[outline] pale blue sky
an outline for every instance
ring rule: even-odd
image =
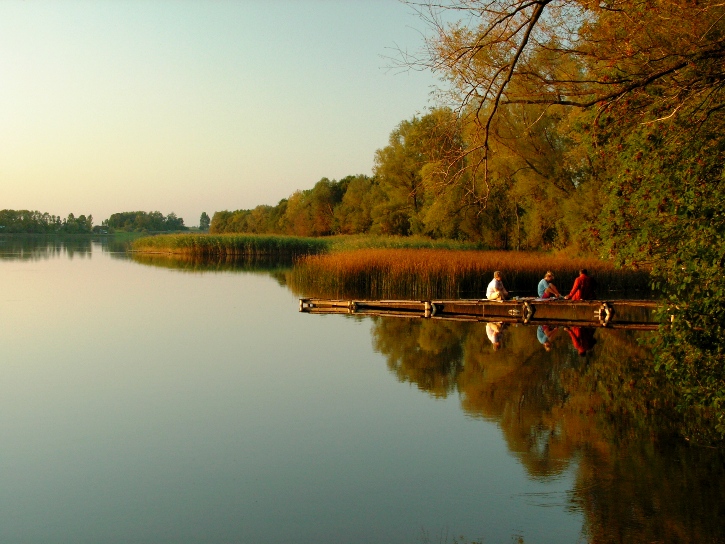
[[[437,81],[431,73],[390,71],[385,56],[394,54],[394,48],[421,49],[424,25],[411,9],[395,0],[201,1],[181,0],[77,1],[0,1],[0,209],[35,209],[57,215],[92,214],[96,225],[114,212],[135,210],[173,212],[196,226],[200,214],[276,203],[296,190],[310,188],[322,177],[338,179],[351,174],[371,174],[375,150],[385,146],[390,133],[398,123],[434,106],[430,93]]]

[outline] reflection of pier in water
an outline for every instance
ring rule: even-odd
[[[474,300],[428,300],[424,301],[402,300],[336,300],[309,298],[300,298],[300,312],[315,314],[348,314],[469,321],[561,325],[655,330],[660,323],[657,318],[658,302],[646,300],[579,301],[524,298],[504,301]]]

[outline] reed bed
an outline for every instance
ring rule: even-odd
[[[208,234],[186,233],[149,236],[134,240],[132,244],[133,251],[147,253],[180,254],[202,256],[271,254],[282,253],[298,255],[377,248],[396,249],[436,249],[469,250],[481,249],[480,244],[447,240],[434,240],[420,236],[404,237],[400,236],[344,235],[321,238],[310,238],[276,235],[236,234]]]
[[[644,296],[648,294],[649,277],[646,272],[617,269],[609,262],[594,258],[564,258],[541,253],[501,251],[460,251],[440,249],[363,249],[308,256],[298,259],[293,270],[288,273],[288,284],[298,295],[329,298],[390,299],[482,298],[495,270],[502,271],[504,284],[513,296],[535,296],[538,283],[548,269],[556,275],[556,284],[564,294],[568,293],[580,268],[587,268],[597,282],[600,296],[610,296],[611,290],[623,294]]]
[[[195,256],[200,257],[216,257],[246,255],[250,256],[273,255],[287,255],[294,256],[315,254],[328,250],[330,244],[327,239],[286,236],[241,234],[222,234],[218,235],[204,234],[171,234],[146,237],[134,240],[132,244],[132,250],[136,252]]]

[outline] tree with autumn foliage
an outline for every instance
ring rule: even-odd
[[[725,136],[725,4],[712,0],[452,0],[433,3],[410,3],[433,28],[422,55],[402,59],[407,65],[433,69],[449,82],[448,96],[463,124],[471,127],[467,142],[445,182],[452,185],[463,182],[488,205],[496,187],[503,142],[498,126],[519,126],[517,135],[523,143],[552,114],[560,116],[550,133],[567,144],[560,150],[567,188],[561,207],[567,213],[547,219],[603,253],[626,266],[645,266],[652,270],[653,284],[665,295],[673,325],[663,328],[656,349],[658,363],[681,385],[683,405],[699,407],[704,418],[715,418],[719,431],[725,436],[725,304],[725,189],[723,175]],[[523,122],[523,112],[539,109],[542,116]],[[541,178],[552,178],[552,168],[547,168]],[[517,195],[514,183],[510,195]]]

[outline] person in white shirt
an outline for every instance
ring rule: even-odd
[[[494,276],[492,280],[488,285],[486,295],[487,299],[492,300],[497,300],[501,301],[506,299],[508,296],[508,292],[505,288],[502,282],[502,275],[500,271],[495,271]]]

